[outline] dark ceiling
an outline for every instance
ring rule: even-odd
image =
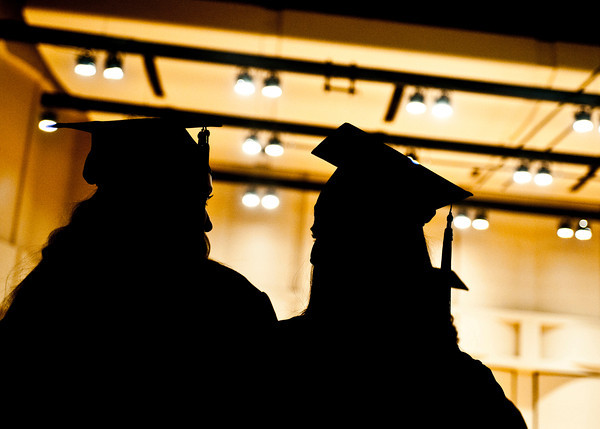
[[[600,6],[593,2],[581,3],[577,2],[570,7],[563,4],[552,4],[545,2],[473,2],[458,4],[454,2],[443,3],[421,2],[374,1],[362,2],[292,1],[246,1],[242,0],[230,3],[246,3],[274,10],[281,10],[285,9],[383,20],[508,35],[528,37],[547,42],[568,42],[600,46],[600,27],[599,22]]]

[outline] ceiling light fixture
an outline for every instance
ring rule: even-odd
[[[446,94],[442,94],[436,101],[432,109],[432,114],[439,118],[446,118],[450,117],[453,113],[453,109],[450,103],[450,99]]]
[[[280,203],[280,201],[276,194],[274,190],[270,190],[262,197],[261,202],[261,204],[264,208],[268,210],[272,210],[278,207]]]
[[[41,116],[38,124],[38,128],[42,131],[47,132],[54,132],[58,129],[54,127],[57,123],[57,119],[56,115],[52,112],[44,112]]]
[[[254,134],[248,137],[242,144],[242,150],[245,154],[250,155],[256,155],[262,151],[262,147],[256,135]]]
[[[461,229],[466,229],[470,227],[471,225],[471,220],[468,215],[466,211],[467,210],[462,210],[454,217],[453,222],[453,224],[456,228]]]
[[[518,184],[525,184],[530,182],[532,178],[532,176],[529,170],[528,164],[526,162],[522,162],[520,166],[517,168],[513,174],[513,181]]]
[[[558,228],[557,231],[557,236],[564,239],[569,239],[573,237],[574,236],[574,232],[569,221],[565,220],[560,223]]]
[[[234,88],[235,92],[240,95],[247,96],[252,95],[255,91],[255,86],[252,78],[247,71],[242,71],[238,76]]]
[[[78,56],[76,64],[74,68],[75,73],[81,76],[88,77],[96,75],[96,65],[94,56],[90,52],[86,52]]]
[[[424,97],[421,92],[418,91],[410,97],[409,101],[405,107],[408,112],[415,115],[423,114],[427,109],[426,105],[424,101]]]
[[[265,148],[265,153],[270,156],[274,157],[278,157],[284,154],[284,150],[283,146],[280,140],[275,136],[273,136],[269,141],[266,147]]]
[[[573,130],[578,133],[585,133],[591,131],[594,127],[593,123],[591,120],[591,114],[586,109],[582,109],[575,113],[575,119],[572,125]]]
[[[575,237],[579,240],[585,241],[586,240],[590,240],[592,237],[592,233],[591,229],[587,220],[583,219],[579,221],[579,226],[577,230],[575,232]]]
[[[258,206],[260,204],[261,200],[255,188],[249,188],[245,193],[242,198],[242,201],[243,205],[249,208],[254,208]]]
[[[541,186],[543,187],[548,186],[553,182],[553,178],[551,174],[550,170],[547,166],[543,165],[542,165],[536,174],[534,178],[534,181],[536,185]]]
[[[489,222],[484,212],[482,211],[477,214],[477,215],[471,224],[474,229],[479,230],[487,230],[489,227]]]
[[[282,90],[280,86],[280,81],[273,71],[270,76],[266,78],[264,82],[264,86],[261,91],[264,96],[271,98],[279,98],[282,94]]]
[[[111,80],[120,80],[124,77],[124,73],[121,60],[117,53],[110,53],[107,57],[105,64],[105,68],[103,74],[104,78]]]
[[[414,164],[418,165],[421,163],[419,163],[417,155],[413,152],[411,152],[405,155],[410,159],[410,161]]]

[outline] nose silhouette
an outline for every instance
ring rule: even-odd
[[[205,218],[204,230],[205,232],[209,232],[213,229],[213,225],[209,216],[208,213],[206,213]]]

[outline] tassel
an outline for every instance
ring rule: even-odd
[[[442,272],[449,273],[451,270],[452,246],[453,235],[452,224],[453,218],[452,211],[452,207],[451,205],[449,213],[447,217],[447,224],[444,233],[443,246],[442,251],[441,268]]]

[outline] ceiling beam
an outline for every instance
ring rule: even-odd
[[[455,206],[486,209],[566,218],[575,218],[591,220],[600,220],[600,210],[590,210],[553,205],[528,204],[496,200],[492,199],[471,197],[461,202]],[[284,188],[307,191],[315,191],[320,192],[325,183],[308,180],[301,180],[268,176],[264,174],[247,174],[213,170],[212,175],[214,180],[227,182],[270,187]]]
[[[10,20],[0,20],[0,39],[32,43],[39,43],[80,48],[106,50],[168,58],[172,58],[245,67],[252,67],[264,69],[340,78],[425,87],[474,93],[589,106],[594,107],[600,106],[600,95],[550,89],[549,88],[514,85],[427,75],[380,69],[294,59],[237,53],[170,44],[150,42],[70,31],[30,26],[21,22]]]
[[[41,104],[47,108],[65,108],[83,111],[93,111],[155,117],[174,117],[204,120],[208,123],[219,123],[226,126],[321,137],[328,135],[338,127],[306,124],[228,115],[222,115],[196,111],[175,109],[138,104],[118,102],[76,97],[65,94],[44,93],[41,99]],[[531,150],[502,146],[420,138],[401,135],[395,135],[375,132],[382,140],[389,144],[398,146],[495,156],[581,165],[593,167],[600,166],[600,157],[556,152]]]

